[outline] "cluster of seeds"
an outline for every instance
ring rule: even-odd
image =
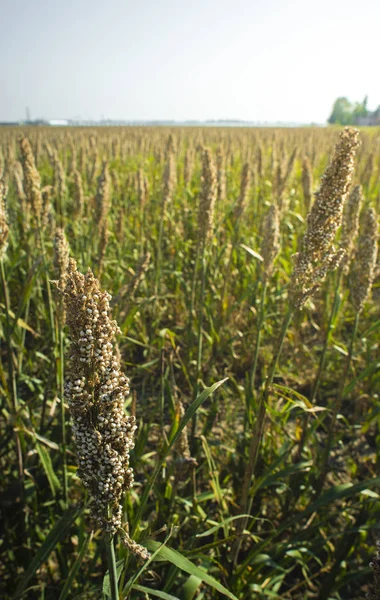
[[[352,256],[354,245],[359,229],[359,217],[361,206],[363,199],[362,188],[360,184],[353,187],[345,204],[343,212],[341,235],[341,246],[345,251],[345,255],[343,261],[344,269],[347,271]]]
[[[3,180],[0,178],[0,259],[3,257],[6,251],[8,243],[8,239],[9,229],[7,221],[7,217],[5,207],[5,199],[7,192],[7,188]]]
[[[27,200],[31,207],[34,217],[40,222],[42,214],[43,203],[41,191],[41,183],[40,176],[36,167],[33,152],[28,139],[24,138],[20,140],[20,147],[24,177],[24,187]]]
[[[214,221],[214,211],[217,194],[217,182],[216,171],[210,148],[205,148],[202,154],[202,185],[200,194],[198,219],[199,239],[205,244],[212,233]]]
[[[354,159],[358,143],[358,130],[351,128],[345,128],[335,149],[335,153],[322,178],[320,187],[315,196],[315,200],[307,218],[307,230],[303,238],[301,251],[295,255],[295,263],[291,283],[290,302],[296,308],[301,308],[309,297],[313,295],[319,284],[329,271],[338,267],[345,253],[343,249],[335,249],[334,242],[337,231],[341,224],[343,207],[351,180],[354,166]]]
[[[129,465],[129,454],[134,444],[135,418],[126,416],[124,408],[124,402],[129,393],[129,379],[122,374],[117,356],[114,350],[114,336],[119,331],[116,322],[110,319],[110,294],[101,290],[91,270],[84,276],[77,271],[75,261],[70,260],[64,292],[64,299],[66,311],[66,321],[69,327],[71,338],[69,354],[69,370],[65,383],[65,392],[73,422],[73,430],[79,465],[79,475],[92,496],[91,513],[98,526],[111,535],[121,528],[122,520],[121,496],[123,492],[131,487],[133,482],[133,473]]]
[[[264,278],[267,279],[272,275],[275,260],[280,250],[280,236],[279,215],[279,211],[276,204],[272,204],[266,216],[265,217],[263,229],[263,241],[261,251],[263,258],[264,274]]]
[[[363,216],[362,231],[359,236],[357,250],[355,254],[355,259],[352,263],[350,276],[351,290],[351,300],[354,307],[357,312],[361,312],[365,302],[370,292],[375,275],[377,255],[378,231],[378,221],[376,212],[372,207],[368,207]]]
[[[380,541],[377,541],[376,544],[377,550],[376,554],[373,559],[369,566],[373,571],[374,578],[374,582],[371,587],[371,591],[366,595],[367,600],[379,600],[380,596]]]

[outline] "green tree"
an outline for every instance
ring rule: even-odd
[[[349,100],[345,97],[339,97],[335,102],[333,107],[332,112],[328,120],[328,123],[332,124],[349,125],[353,123],[353,107]]]
[[[356,123],[358,118],[368,116],[367,101],[368,103],[368,96],[365,96],[365,97],[362,103],[357,103],[356,102],[353,110],[353,122]]]

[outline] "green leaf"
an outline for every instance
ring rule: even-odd
[[[380,363],[372,363],[365,369],[356,377],[344,388],[343,395],[345,396],[353,391],[353,390],[358,382],[364,379],[380,369]]]
[[[238,519],[243,518],[248,518],[258,520],[262,520],[256,518],[251,515],[247,514],[239,514],[239,515],[226,518],[226,519],[206,531],[196,535],[195,537],[198,538],[206,537],[217,531],[218,529],[231,522]]]
[[[181,600],[177,597],[162,591],[152,589],[141,585],[136,584],[132,586],[132,589],[143,592],[143,593],[150,595],[155,596],[162,599],[163,600]]]
[[[272,384],[271,388],[275,394],[280,396],[286,400],[293,405],[291,408],[297,407],[301,409],[305,412],[314,413],[327,410],[326,407],[316,406],[312,405],[306,397],[292,389],[287,387],[276,384]],[[296,399],[293,398],[286,394],[292,394]]]
[[[103,579],[103,585],[102,589],[103,593],[107,598],[111,598],[111,592],[110,581],[109,572],[108,570]],[[123,569],[124,563],[124,559],[119,559],[121,560],[116,561],[116,566],[117,580],[119,580],[121,574]]]
[[[59,491],[61,487],[60,483],[54,471],[50,456],[47,450],[43,445],[36,441],[36,446],[41,462],[49,483],[53,496],[55,496],[57,491]]]
[[[93,536],[93,532],[90,532],[84,540],[80,549],[78,556],[72,566],[69,573],[68,578],[62,591],[59,597],[59,600],[65,600],[70,592],[73,583],[86,553]]]
[[[77,517],[79,516],[83,509],[81,506],[80,508],[67,510],[61,518],[57,522],[46,538],[44,542],[32,560],[16,590],[12,600],[17,600],[25,589],[29,581],[54,549],[61,540],[66,536],[69,531],[71,526]]]
[[[176,567],[201,580],[220,593],[232,600],[237,600],[236,596],[206,572],[196,566],[190,561],[178,552],[164,545],[159,551],[158,556],[161,560],[168,561],[175,565]],[[149,550],[154,551],[161,546],[159,543],[153,540],[147,540],[146,545]]]
[[[202,583],[201,579],[193,575],[191,575],[187,580],[183,586],[182,591],[183,600],[193,600],[195,594]]]

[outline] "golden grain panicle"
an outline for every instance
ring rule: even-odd
[[[263,240],[261,249],[261,253],[263,257],[264,274],[264,278],[267,279],[272,275],[275,260],[280,250],[280,236],[279,213],[278,208],[276,204],[272,204],[264,219],[263,234]]]
[[[348,268],[351,258],[354,246],[355,240],[358,234],[359,226],[359,216],[363,198],[362,188],[361,185],[355,185],[351,191],[344,205],[342,223],[340,245],[345,251],[345,255],[343,258],[342,264],[346,270]]]
[[[309,157],[305,156],[303,160],[302,167],[302,185],[303,193],[306,209],[308,212],[310,209],[313,192],[313,178],[312,169]]]
[[[0,179],[0,259],[2,259],[6,252],[8,244],[8,240],[9,230],[5,205],[5,200],[7,193],[7,188],[5,184],[3,179]]]
[[[214,222],[214,211],[217,194],[217,182],[216,171],[211,150],[208,148],[204,148],[202,155],[202,168],[201,187],[199,203],[198,223],[199,237],[202,243],[206,243],[208,239],[212,234]]]
[[[345,128],[340,135],[340,142],[336,145],[334,154],[322,177],[319,190],[315,194],[315,200],[307,218],[307,227],[300,250],[294,257],[295,263],[291,279],[289,298],[291,305],[300,310],[306,301],[315,291],[328,272],[335,269],[340,263],[344,255],[344,249],[335,250],[334,243],[337,231],[341,224],[342,218],[343,205],[350,185],[354,164],[354,159],[358,145],[358,131],[353,128]]]
[[[36,218],[38,223],[40,223],[43,204],[41,190],[41,182],[39,173],[36,167],[33,152],[29,142],[27,138],[22,138],[20,141],[20,145],[22,165],[24,174],[24,188],[28,203],[29,203],[34,217]]]
[[[365,210],[363,217],[362,230],[359,236],[357,248],[354,258],[351,264],[350,282],[351,292],[351,299],[353,306],[357,312],[361,312],[369,295],[375,275],[378,246],[378,218],[375,209],[370,207]]]
[[[101,174],[98,178],[96,195],[95,200],[95,218],[99,231],[100,235],[102,231],[106,226],[106,223],[110,207],[111,199],[111,181],[109,173],[108,163],[104,161]]]

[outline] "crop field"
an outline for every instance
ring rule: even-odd
[[[377,257],[380,202],[380,129],[323,128],[276,129],[125,127],[116,128],[2,127],[0,139],[0,598],[42,600],[86,599],[241,600],[341,600],[380,599],[380,556],[376,556],[376,542],[380,537],[380,269]]]

